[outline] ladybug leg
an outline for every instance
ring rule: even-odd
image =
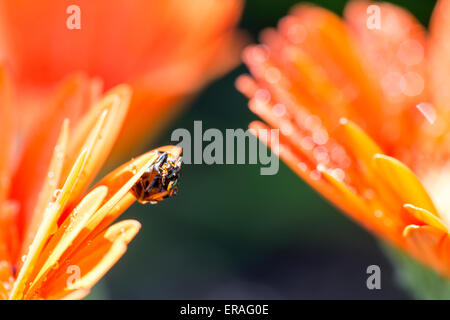
[[[162,164],[166,162],[168,157],[168,153],[164,152],[163,152],[156,161],[154,165],[157,168],[159,168]]]
[[[157,182],[158,178],[159,177],[155,177],[148,185],[144,190],[144,194],[146,194],[150,192],[154,187]]]

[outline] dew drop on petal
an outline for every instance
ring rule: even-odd
[[[314,142],[319,145],[322,145],[327,143],[328,139],[328,134],[326,130],[325,130],[322,129],[314,131],[314,132],[312,137]]]
[[[305,27],[303,25],[296,23],[297,24],[292,24],[289,28],[287,33],[289,40],[295,44],[300,44],[305,40],[307,36],[307,32]]]
[[[294,129],[293,128],[293,127],[289,121],[283,121],[281,124],[280,129],[282,134],[286,136],[287,136],[291,135]]]
[[[316,181],[320,179],[321,178],[321,174],[320,171],[316,170],[312,170],[314,171],[311,171],[310,176],[311,179]]]
[[[301,147],[306,150],[312,150],[313,146],[314,148],[314,143],[311,137],[304,137],[300,142]]]
[[[254,96],[256,101],[259,102],[263,103],[267,103],[270,101],[271,95],[269,91],[265,89],[259,89],[255,92]]]
[[[272,111],[275,116],[279,118],[283,117],[286,113],[286,107],[282,104],[278,103],[273,106]]]
[[[53,194],[52,197],[52,202],[55,202],[58,198],[61,193],[61,189],[56,189]]]
[[[348,119],[344,117],[342,117],[339,119],[339,123],[342,125],[344,125],[348,124]]]
[[[424,102],[420,103],[415,107],[423,114],[423,115],[429,123],[434,124],[436,120],[436,112],[432,104]]]
[[[2,283],[4,288],[8,291],[12,288],[12,285],[7,281],[3,281]]]
[[[414,96],[420,95],[423,91],[425,83],[423,78],[422,77],[422,76],[415,72],[409,72],[405,74],[404,74],[400,82],[400,86],[403,93],[407,96],[413,97]]]
[[[298,166],[301,171],[305,171],[307,170],[307,166],[304,162],[300,162],[299,161]]]
[[[310,115],[312,116],[308,116],[305,120],[305,122],[304,124],[306,129],[312,131],[316,130],[320,128],[322,123],[319,117],[314,115]]]
[[[134,163],[130,163],[129,166],[129,170],[133,173],[131,174],[135,174],[137,173],[137,169]]]
[[[318,162],[322,164],[327,164],[329,161],[329,157],[328,152],[326,148],[322,146],[318,146],[314,148],[313,154],[315,158],[317,161]]]
[[[365,198],[369,199],[369,200],[374,198],[375,193],[374,192],[372,189],[366,189],[363,194]]]
[[[383,212],[381,210],[377,209],[376,211],[375,209],[374,215],[378,218],[384,217],[383,216]]]
[[[267,81],[268,82],[272,84],[278,83],[281,78],[281,74],[280,72],[277,68],[273,67],[271,67],[267,69],[265,73],[265,77]]]
[[[261,45],[256,45],[258,46],[251,47],[249,51],[250,59],[258,63],[264,63],[267,59],[269,55],[269,52],[267,46]]]
[[[343,181],[345,177],[345,173],[342,169],[338,168],[331,170],[331,175],[337,179],[337,180],[342,181]]]

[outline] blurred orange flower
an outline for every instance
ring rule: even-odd
[[[91,77],[100,77],[106,90],[121,83],[127,83],[132,86],[133,94],[129,112],[118,141],[121,154],[131,151],[140,143],[145,143],[143,138],[156,133],[179,111],[182,103],[212,79],[226,72],[238,63],[243,38],[235,29],[243,7],[243,0],[169,0],[165,1],[133,0],[98,1],[84,0],[73,1],[69,0],[32,1],[24,0],[0,0],[0,59],[11,69],[14,80],[21,88],[21,108],[27,108],[22,121],[34,122],[40,116],[40,107],[36,102],[48,88],[70,73],[84,71]],[[80,10],[80,29],[68,29],[65,24],[70,16],[67,7],[76,4]]]
[[[95,185],[89,192],[85,192],[106,159],[117,137],[128,110],[131,93],[129,86],[121,85],[113,88],[97,100],[97,82],[78,75],[66,79],[55,93],[50,106],[41,106],[41,114],[34,127],[33,134],[26,138],[21,136],[21,128],[15,119],[22,112],[16,108],[11,83],[2,68],[0,74],[0,278],[0,299],[43,299],[82,298],[125,252],[128,244],[140,229],[140,223],[134,220],[126,220],[111,225],[114,220],[136,200],[133,191],[135,185],[160,156],[160,152],[166,152],[173,157],[178,157],[181,150],[177,147],[163,147],[145,154],[116,169]],[[167,191],[162,188],[160,196],[165,196]]]
[[[349,3],[344,11],[345,21],[320,7],[299,5],[280,21],[277,29],[266,29],[261,36],[263,45],[249,46],[242,55],[254,78],[244,75],[237,80],[237,88],[250,98],[249,107],[267,123],[255,122],[249,126],[254,129],[271,127],[281,129],[279,145],[260,136],[268,144],[278,148],[280,157],[303,179],[334,204],[372,232],[398,246],[444,276],[450,276],[450,203],[448,194],[450,177],[450,115],[448,105],[450,101],[450,47],[447,42],[450,31],[450,1],[443,0],[438,2],[433,14],[429,35],[410,13],[396,6],[386,3],[355,1]]]

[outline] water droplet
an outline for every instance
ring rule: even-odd
[[[364,192],[364,194],[363,194],[365,198],[369,199],[369,200],[374,198],[375,194],[374,190],[370,189],[366,189]]]
[[[61,189],[56,189],[53,194],[52,198],[52,202],[55,202],[57,200],[61,193]]]
[[[328,139],[328,134],[326,130],[321,129],[314,131],[314,132],[312,137],[314,142],[319,145],[323,145],[327,143]]]
[[[313,132],[314,131],[320,129],[320,128],[322,124],[321,119],[317,116],[313,115],[306,117],[304,124],[306,129],[307,129]]]
[[[328,152],[326,148],[322,146],[318,146],[314,148],[313,153],[314,156],[317,161],[318,162],[322,164],[327,164],[329,161],[329,157]]]
[[[133,173],[131,174],[135,174],[137,173],[137,169],[135,165],[133,164],[135,163],[130,163],[129,166],[129,170]]]
[[[257,102],[266,103],[267,103],[270,101],[271,95],[269,91],[265,89],[258,89],[255,93],[254,97]]]
[[[301,162],[300,163],[299,161],[298,166],[301,171],[306,171],[307,169],[307,165],[305,163]]]
[[[280,126],[281,132],[283,135],[287,136],[291,135],[294,129],[290,122],[288,121],[283,121]]]
[[[337,179],[337,180],[342,181],[344,180],[345,176],[345,172],[340,168],[336,168],[331,171],[331,175]]]
[[[4,288],[8,291],[11,289],[12,289],[12,287],[11,283],[7,282],[8,281],[3,281],[2,283]]]
[[[247,52],[250,54],[250,58],[256,62],[258,63],[262,63],[266,61],[269,55],[269,50],[267,46],[263,45],[256,45],[258,46],[251,47],[251,49]]]
[[[319,180],[321,177],[321,172],[317,170],[313,170],[312,172],[311,170],[310,177],[313,180]]]
[[[310,150],[314,147],[314,143],[311,137],[304,137],[300,142],[301,147],[306,150]]]
[[[434,124],[436,120],[437,114],[436,116],[436,112],[432,104],[424,102],[417,104],[416,108],[422,113],[429,123]]]
[[[278,25],[280,30],[285,37],[294,44],[300,44],[305,40],[307,35],[307,31],[304,25],[300,23],[299,19],[295,17],[291,16],[286,16],[280,20]]]
[[[400,86],[401,90],[406,96],[410,96],[411,97],[420,95],[423,91],[425,82],[421,75],[415,72],[408,72],[403,75],[403,76],[400,82]]]
[[[383,216],[383,212],[381,210],[377,209],[376,211],[375,209],[374,215],[378,218],[384,217]]]
[[[272,84],[278,83],[281,78],[281,73],[278,69],[274,67],[271,67],[267,69],[265,73],[265,77],[267,81],[268,82]]]
[[[273,106],[272,111],[275,116],[280,118],[284,116],[286,113],[286,107],[282,104],[278,103]]]

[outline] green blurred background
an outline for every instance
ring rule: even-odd
[[[135,218],[143,224],[142,230],[130,245],[126,254],[91,293],[90,298],[135,299],[317,299],[362,299],[402,299],[411,297],[397,283],[390,263],[382,252],[378,243],[374,238],[337,211],[280,162],[279,174],[272,176],[260,176],[260,165],[184,165],[178,196],[155,206],[135,204],[122,218]],[[247,109],[247,100],[233,87],[237,75],[247,72],[243,65],[222,78],[213,83],[191,102],[190,107],[156,142],[149,143],[148,148],[170,143],[170,133],[177,128],[185,128],[193,132],[193,120],[203,120],[203,130],[210,128],[247,128],[249,122],[257,118]],[[255,42],[263,27],[274,26],[297,0],[248,0],[240,26],[249,32]],[[426,26],[435,1],[393,1],[409,10]],[[372,264],[380,265],[382,274],[382,290],[368,290],[366,286],[366,268]],[[346,1],[335,0],[309,1],[341,14]]]

